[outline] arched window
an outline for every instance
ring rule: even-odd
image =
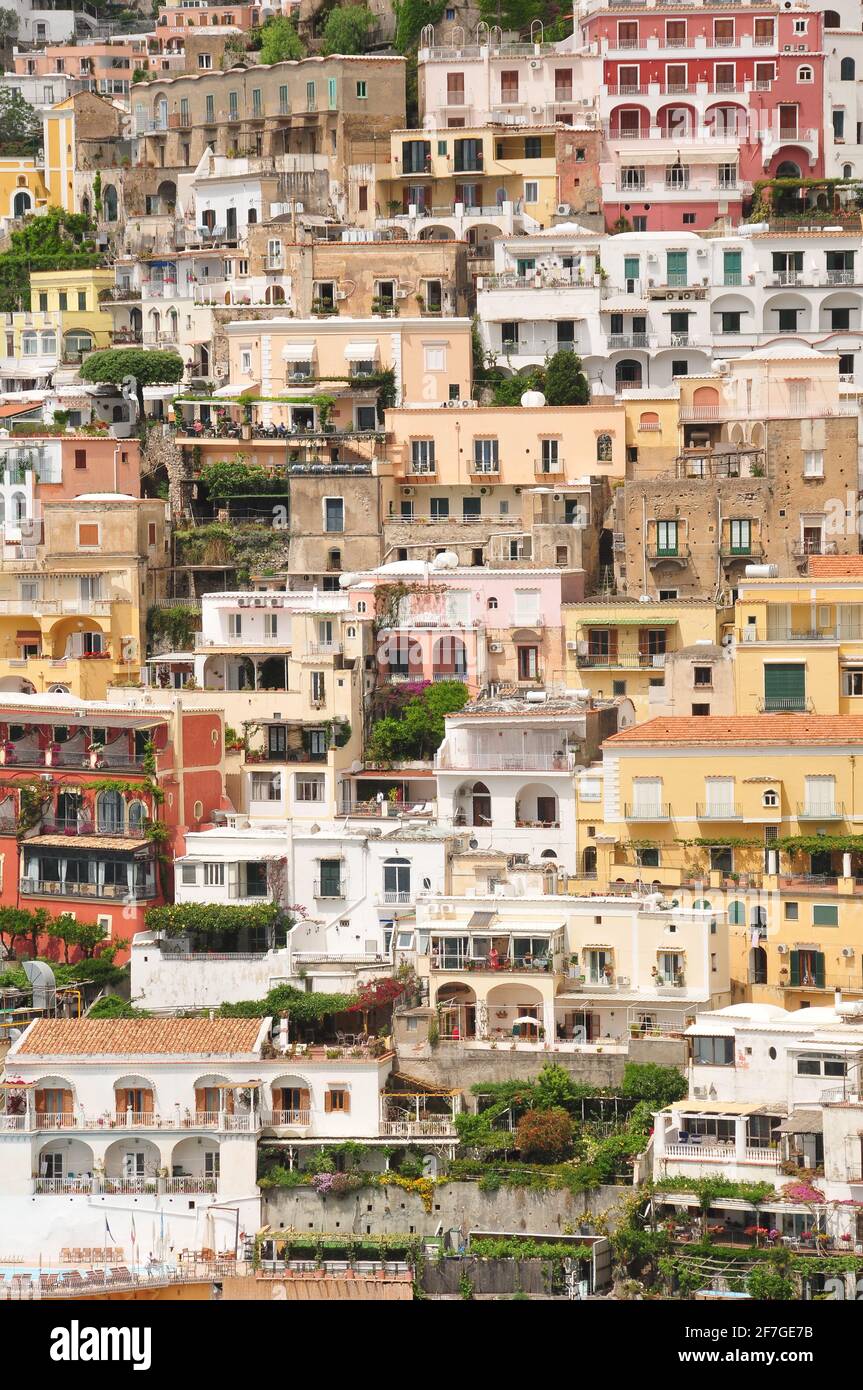
[[[841,80],[846,81],[855,81],[856,67],[854,59],[850,57],[846,57],[841,60],[840,73]]]
[[[22,217],[32,210],[32,198],[29,191],[23,190],[16,193],[13,202],[13,217]]]
[[[494,610],[498,608],[498,600],[496,597],[492,596],[487,599],[487,608],[490,610]]]
[[[586,846],[582,853],[582,871],[584,877],[595,877],[597,870],[597,851],[595,846]]]
[[[557,856],[555,850],[547,849],[541,852],[540,858],[547,860],[556,860]]]
[[[814,79],[814,75],[812,67],[808,65],[803,65],[798,68],[797,73],[797,80],[798,84],[811,84]]]
[[[596,447],[596,458],[597,462],[612,462],[612,439],[609,434],[604,433],[597,436]]]
[[[121,794],[116,791],[107,791],[99,794],[97,801],[97,826],[99,833],[118,833],[122,831],[124,826],[124,804]]]
[[[390,902],[402,903],[410,901],[410,861],[403,858],[392,858],[384,861],[383,876],[385,901]]]
[[[127,810],[129,832],[138,832],[143,831],[147,815],[146,807],[143,802],[135,800],[129,803]]]
[[[639,419],[639,430],[659,430],[660,426],[659,416],[656,412],[650,411],[642,413]]]
[[[776,789],[767,789],[763,795],[763,806],[767,808],[774,808],[779,806],[779,797]]]
[[[247,219],[248,225],[253,225],[257,223],[257,209],[253,207],[248,209]]]
[[[730,924],[739,925],[745,924],[746,916],[745,904],[741,900],[736,900],[730,903],[728,911],[728,919]]]
[[[842,177],[846,179],[851,179],[853,176],[853,168],[851,164],[843,164]]]
[[[26,517],[26,495],[21,492],[14,492],[10,500],[10,504],[11,518],[13,522],[22,522]]]
[[[824,27],[828,29],[841,27],[841,20],[839,14],[834,11],[824,11]]]
[[[103,208],[105,220],[112,223],[118,219],[118,197],[116,188],[113,185],[109,184],[103,188]]]

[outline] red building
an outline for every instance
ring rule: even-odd
[[[187,827],[202,827],[224,803],[224,731],[221,711],[182,710],[177,700],[140,710],[104,702],[81,702],[70,696],[17,697],[0,693],[0,906],[47,909],[53,916],[72,912],[79,921],[102,923],[111,938],[128,940],[142,927],[145,910],[171,899],[172,862]],[[50,940],[40,945],[50,955]]]
[[[755,180],[777,177],[818,177],[823,174],[824,62],[822,47],[823,17],[820,12],[765,5],[661,5],[649,9],[633,0],[624,7],[598,9],[581,21],[582,39],[603,59],[601,101],[607,154],[601,173],[607,227],[623,216],[635,231],[703,230],[725,215],[738,222]]]

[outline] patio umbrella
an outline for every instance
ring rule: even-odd
[[[524,1024],[529,1024],[535,1027],[539,1027],[539,1021],[535,1018],[531,1016],[520,1016],[513,1021],[513,1027],[514,1027]]]

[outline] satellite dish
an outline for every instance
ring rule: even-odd
[[[33,1009],[53,1009],[56,1002],[56,985],[54,973],[48,965],[43,962],[34,960],[26,960],[22,962],[26,976],[32,987],[33,1003]]]

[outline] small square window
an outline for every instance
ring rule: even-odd
[[[694,225],[696,221],[696,215],[692,212],[685,212],[682,217],[682,222],[684,226],[689,225]]]
[[[527,204],[535,204],[539,202],[538,193],[538,181],[529,180],[524,183],[524,202]]]
[[[613,696],[626,696],[627,685],[626,681],[617,680],[612,682],[612,692]]]
[[[356,84],[356,95],[358,99],[367,99],[367,84],[365,80],[359,80]]]
[[[784,916],[786,921],[795,921],[799,920],[799,904],[795,901],[786,901],[784,904]]]

